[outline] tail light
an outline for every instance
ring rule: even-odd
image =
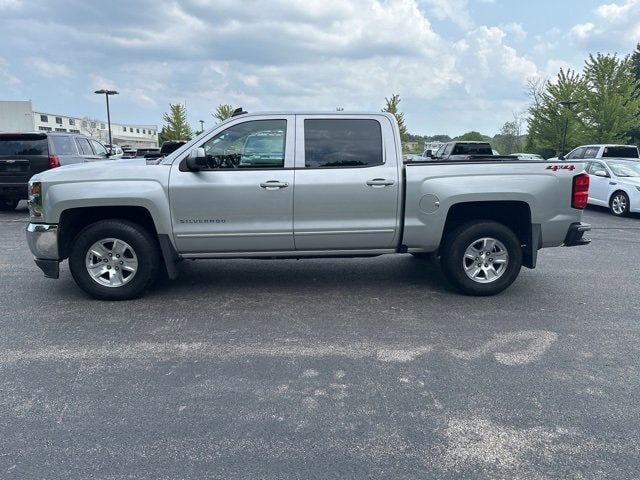
[[[52,168],[60,167],[60,163],[57,155],[49,155],[48,157],[49,167]]]
[[[573,177],[572,200],[572,208],[579,209],[585,209],[587,205],[588,199],[588,195],[590,179],[588,174],[583,173],[574,177]]]

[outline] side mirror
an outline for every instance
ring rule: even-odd
[[[208,166],[205,152],[204,148],[200,147],[191,149],[187,158],[186,161],[187,168],[192,171],[200,171]]]
[[[558,158],[558,160],[562,161],[565,160],[565,156],[563,155],[559,155]]]
[[[602,177],[609,177],[609,176],[606,171],[602,170],[598,170],[593,173],[595,176]]]

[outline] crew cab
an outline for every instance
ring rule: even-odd
[[[440,161],[403,165],[398,123],[389,113],[241,113],[198,136],[156,164],[132,160],[60,168],[38,174],[30,180],[30,223],[25,234],[36,263],[47,277],[59,278],[59,263],[68,258],[70,271],[78,286],[94,298],[118,300],[141,296],[163,269],[171,279],[177,278],[181,259],[260,258],[266,259],[375,256],[386,254],[438,255],[444,276],[462,293],[473,295],[496,295],[515,281],[522,267],[535,268],[539,248],[583,245],[590,226],[581,222],[582,209],[586,207],[589,181],[582,164],[528,162],[511,158],[481,161]]]

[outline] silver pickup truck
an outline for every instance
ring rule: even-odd
[[[458,291],[473,295],[493,295],[507,288],[517,277],[522,266],[535,268],[539,248],[587,244],[582,235],[591,227],[580,220],[587,202],[589,181],[582,164],[509,160],[453,161],[403,165],[398,124],[390,114],[308,113],[271,113],[249,114],[243,112],[207,131],[154,165],[137,159],[61,167],[35,175],[29,183],[30,223],[27,228],[27,240],[36,262],[47,277],[59,278],[59,263],[68,257],[70,271],[78,286],[94,298],[115,300],[139,297],[163,270],[172,279],[178,275],[178,262],[184,259],[349,257],[394,254],[433,255],[439,258],[444,275]]]

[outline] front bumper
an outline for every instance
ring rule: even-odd
[[[584,233],[591,230],[591,225],[589,224],[578,222],[580,223],[572,223],[565,238],[563,245],[566,246],[578,246],[585,245],[589,244],[591,240],[583,237]]]
[[[59,278],[59,264],[60,260],[58,246],[58,225],[42,224],[37,224],[31,223],[27,226],[26,235],[28,244],[31,251],[35,258],[36,265],[42,270],[46,277],[53,278]]]

